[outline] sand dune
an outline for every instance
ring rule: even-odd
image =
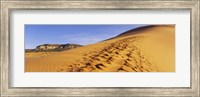
[[[94,44],[81,47],[73,49],[60,52],[36,53],[26,53],[25,72],[174,72],[175,70],[175,26],[172,25],[168,26],[149,26],[142,28],[128,31],[118,36],[108,40]]]

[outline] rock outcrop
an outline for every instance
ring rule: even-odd
[[[79,47],[83,46],[82,45],[74,44],[43,44],[45,45],[40,45],[36,47],[35,51],[58,51],[67,50]]]

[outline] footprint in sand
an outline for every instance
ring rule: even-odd
[[[152,63],[143,56],[145,55],[142,55],[140,50],[135,45],[137,41],[140,37],[133,36],[135,37],[131,37],[120,40],[113,43],[109,45],[103,49],[97,52],[92,51],[86,54],[84,54],[83,61],[78,64],[73,64],[76,65],[70,68],[72,68],[71,71],[78,72],[94,72],[99,71],[103,72],[104,70],[108,72],[110,71],[123,72],[145,72],[158,71],[154,65],[153,67],[153,63]],[[136,38],[138,39],[135,39]],[[81,64],[83,65],[80,65]]]

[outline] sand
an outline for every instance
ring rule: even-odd
[[[60,52],[36,52],[26,53],[25,64],[25,72],[175,72],[175,26],[172,25],[168,26],[154,26],[147,28],[141,30],[131,31],[127,34],[122,35],[105,41],[77,48]]]

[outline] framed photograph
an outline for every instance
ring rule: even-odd
[[[125,0],[121,1],[117,0],[49,0],[45,1],[31,0],[1,0],[1,97],[17,96],[24,97],[35,96],[104,96],[167,96],[185,96],[200,97],[199,64],[199,16],[199,0],[141,0]]]

